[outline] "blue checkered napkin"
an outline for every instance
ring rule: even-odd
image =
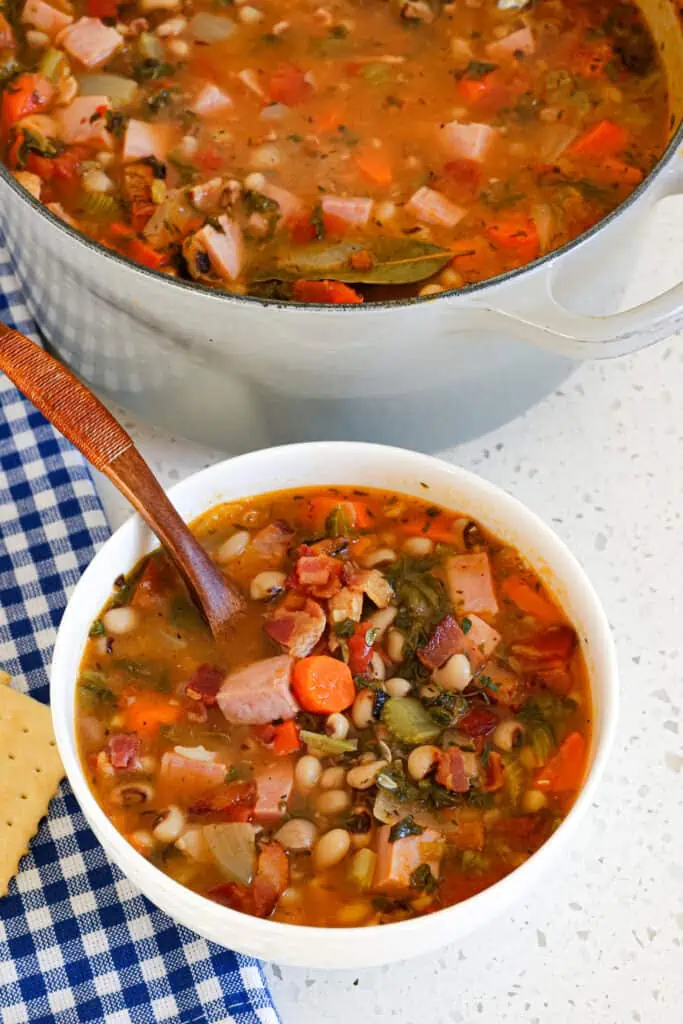
[[[277,1024],[278,1020],[257,961],[221,949],[177,925],[150,904],[109,861],[85,821],[67,783],[63,782],[7,896],[0,898],[0,1024],[76,1024],[81,1021],[114,1024],[210,1024]],[[0,375],[0,666],[13,676],[15,686],[45,702],[48,698],[48,668],[54,638],[69,592],[109,531],[84,460],[9,383]],[[0,237],[0,317],[35,335]]]

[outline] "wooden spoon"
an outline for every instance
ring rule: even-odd
[[[159,539],[187,584],[189,590],[204,616],[215,638],[225,635],[231,622],[245,604],[242,595],[213,562],[176,511],[126,431],[89,389],[63,366],[23,334],[0,323],[0,367],[21,391],[84,455],[91,464],[104,473],[130,502]]]

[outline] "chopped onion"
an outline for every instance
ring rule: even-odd
[[[279,120],[286,116],[289,112],[290,108],[282,104],[274,103],[263,108],[259,115],[261,120]]]
[[[191,36],[198,42],[207,44],[219,42],[229,38],[236,32],[236,25],[230,18],[201,11],[190,20],[188,30]]]
[[[204,826],[204,835],[210,850],[216,862],[230,880],[246,885],[251,884],[256,868],[255,828],[247,823],[225,823]]]
[[[537,203],[532,206],[531,212],[533,220],[535,224],[539,240],[541,251],[546,252],[550,249],[554,226],[554,218],[553,213],[549,205],[544,203]]]
[[[557,160],[578,134],[578,130],[566,124],[554,123],[544,127],[541,134],[540,155],[544,161],[552,163]]]
[[[392,825],[401,819],[409,815],[420,825],[425,828],[435,828],[439,830],[443,830],[443,824],[440,824],[434,815],[417,804],[398,800],[395,796],[383,789],[379,789],[373,809],[374,817],[384,824]]]
[[[98,95],[106,95],[114,105],[123,105],[132,102],[138,90],[138,84],[132,79],[117,75],[105,73],[94,73],[77,77],[81,95],[89,96]]]

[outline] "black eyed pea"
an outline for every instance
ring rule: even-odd
[[[186,825],[186,817],[182,810],[176,805],[170,805],[165,811],[161,812],[156,821],[152,834],[157,841],[164,843],[173,843],[181,836],[185,829]]]
[[[415,780],[419,781],[423,779],[432,771],[436,768],[439,762],[441,751],[436,746],[430,745],[423,745],[413,749],[408,757],[407,766],[409,775]]]
[[[219,562],[224,562],[229,561],[242,555],[249,543],[250,539],[250,535],[248,531],[244,530],[238,530],[223,543],[218,550],[216,556]]]
[[[407,680],[401,677],[393,677],[386,681],[384,688],[390,697],[404,697],[408,695],[412,688],[412,684]]]
[[[286,578],[286,574],[279,571],[272,570],[259,573],[252,580],[250,586],[250,596],[252,600],[267,600],[281,593],[284,589]]]
[[[275,839],[287,850],[297,852],[311,850],[318,835],[318,828],[314,823],[302,818],[292,818],[283,825],[275,834]]]
[[[322,766],[320,760],[312,754],[306,754],[299,758],[295,766],[294,772],[294,776],[297,789],[303,793],[308,793],[318,785],[322,774]]]
[[[334,766],[324,769],[320,778],[320,787],[325,790],[340,789],[338,788],[343,787],[346,775],[346,770],[341,766]]]
[[[128,606],[124,606],[116,608],[111,608],[103,616],[102,623],[107,634],[118,635],[122,635],[135,629],[139,620],[139,614],[135,608]]]
[[[459,653],[451,656],[441,668],[436,670],[432,675],[432,679],[440,688],[450,691],[462,692],[472,680],[472,672],[469,660],[465,654]]]
[[[349,770],[346,774],[346,782],[352,789],[361,790],[368,789],[374,785],[378,774],[388,766],[387,760],[373,760],[372,762],[359,765]]]
[[[405,644],[405,639],[402,633],[398,630],[394,628],[390,628],[387,633],[385,644],[385,648],[388,656],[394,663],[399,663],[403,660]]]
[[[403,553],[412,557],[424,557],[428,555],[433,551],[434,547],[433,541],[429,538],[416,536],[407,539],[402,546]]]
[[[352,707],[351,714],[352,722],[356,729],[361,730],[368,728],[372,724],[375,699],[375,695],[373,691],[366,689],[362,689],[356,696]]]
[[[515,719],[509,719],[499,722],[494,731],[492,737],[493,742],[499,749],[507,752],[511,751],[521,743],[525,732],[523,724]]]
[[[326,720],[325,727],[326,734],[331,737],[338,739],[346,739],[349,731],[349,722],[345,715],[339,712],[329,714]]]
[[[351,796],[348,792],[342,789],[331,789],[322,792],[316,799],[315,804],[315,808],[317,813],[325,817],[333,817],[345,813],[350,809],[352,801]]]

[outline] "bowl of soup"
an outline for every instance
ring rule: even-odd
[[[352,967],[401,959],[461,938],[527,892],[566,844],[591,800],[605,763],[616,725],[617,679],[613,646],[604,612],[581,567],[547,526],[508,494],[460,468],[407,451],[368,445],[322,443],[262,451],[211,467],[174,488],[170,495],[212,557],[245,593],[246,607],[228,640],[215,643],[169,562],[137,518],[128,522],[103,546],[75,589],[60,628],[52,666],[51,698],[58,744],[75,795],[109,856],[154,903],[208,939],[266,959],[307,966]]]

